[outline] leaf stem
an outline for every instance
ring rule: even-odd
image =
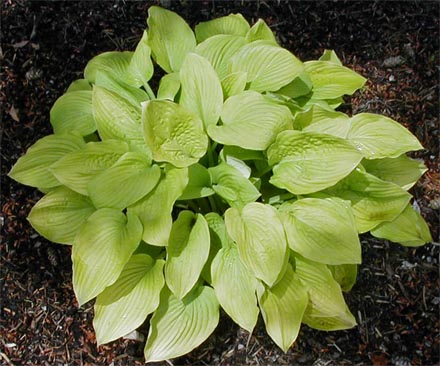
[[[156,97],[153,91],[149,85],[148,83],[144,83],[143,85],[150,99],[151,100],[157,99],[156,98]]]

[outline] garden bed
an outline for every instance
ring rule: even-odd
[[[432,365],[439,362],[439,320],[440,286],[438,274],[440,185],[439,136],[439,2],[374,2],[214,1],[197,1],[163,2],[186,19],[191,25],[233,12],[241,12],[251,23],[262,17],[276,34],[281,44],[304,61],[318,58],[325,49],[334,49],[344,63],[369,79],[366,88],[347,100],[343,108],[347,113],[378,112],[399,121],[416,135],[426,149],[413,155],[424,161],[429,170],[412,190],[417,205],[430,227],[435,243],[419,248],[408,248],[362,235],[363,257],[357,283],[346,299],[359,325],[352,330],[336,332],[319,332],[303,326],[297,342],[286,355],[265,334],[264,324],[260,321],[251,337],[224,315],[214,335],[190,354],[177,360],[173,364],[204,365],[400,365]],[[1,254],[1,274],[0,365],[143,365],[142,344],[129,340],[120,340],[97,348],[92,325],[93,303],[88,303],[79,309],[72,290],[70,247],[50,243],[38,235],[26,220],[29,210],[42,195],[38,191],[12,181],[6,175],[17,159],[38,139],[50,133],[49,110],[54,102],[74,79],[80,78],[88,59],[103,51],[133,49],[146,25],[147,8],[153,2],[95,1],[2,1],[2,18],[0,59],[2,63],[1,92],[2,111],[1,180],[2,203]]]

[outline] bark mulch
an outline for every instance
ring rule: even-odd
[[[286,355],[272,343],[260,323],[250,337],[224,315],[217,330],[205,343],[188,355],[172,362],[176,364],[199,365],[430,365],[439,364],[439,219],[440,197],[439,138],[439,3],[434,1],[245,1],[161,1],[181,14],[191,25],[232,12],[241,12],[251,22],[263,17],[276,33],[281,43],[304,61],[316,58],[327,48],[334,49],[345,63],[369,79],[365,89],[346,101],[344,108],[348,113],[375,112],[394,118],[415,133],[426,149],[413,155],[424,161],[429,170],[411,192],[430,227],[435,242],[420,248],[407,248],[368,236],[362,236],[364,263],[360,266],[358,282],[346,298],[359,325],[352,330],[336,332],[319,332],[304,326],[296,344]],[[70,247],[50,243],[38,235],[25,220],[29,210],[42,195],[36,190],[17,184],[6,176],[13,163],[38,139],[50,133],[49,109],[71,81],[80,77],[88,60],[102,51],[132,49],[141,36],[150,2],[103,1],[47,1],[3,0],[1,4],[1,98],[2,106],[1,185],[1,272],[0,365],[78,365],[142,365],[142,344],[129,340],[119,340],[97,348],[92,325],[93,307],[91,303],[79,308],[72,289]]]

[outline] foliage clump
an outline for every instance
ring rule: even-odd
[[[317,329],[336,330],[353,327],[356,323],[344,300],[343,291],[349,291],[356,281],[357,266],[361,263],[360,233],[371,232],[374,236],[414,247],[432,240],[425,221],[411,206],[409,190],[426,170],[423,164],[406,156],[407,152],[423,148],[414,136],[400,124],[382,115],[366,113],[349,116],[335,109],[344,102],[342,98],[363,87],[366,79],[343,66],[333,51],[326,51],[319,60],[303,62],[278,44],[268,26],[260,19],[252,26],[238,13],[196,25],[195,34],[178,14],[154,6],[149,9],[148,26],[134,52],[107,52],[94,57],[86,66],[83,79],[76,80],[55,103],[49,116],[55,134],[39,139],[8,173],[14,180],[40,189],[46,195],[32,208],[28,219],[38,232],[51,241],[72,246],[74,290],[80,305],[96,298],[94,325],[99,345],[133,332],[152,314],[145,350],[146,361],[159,361],[183,355],[202,343],[218,325],[220,306],[241,327],[252,333],[260,312],[269,335],[284,352],[294,343],[302,323]],[[155,93],[149,83],[158,65],[165,72]]]

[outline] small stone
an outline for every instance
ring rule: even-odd
[[[405,63],[405,59],[401,56],[394,56],[396,57],[392,57],[386,58],[383,62],[383,66],[389,68],[393,68],[399,66],[400,66]]]

